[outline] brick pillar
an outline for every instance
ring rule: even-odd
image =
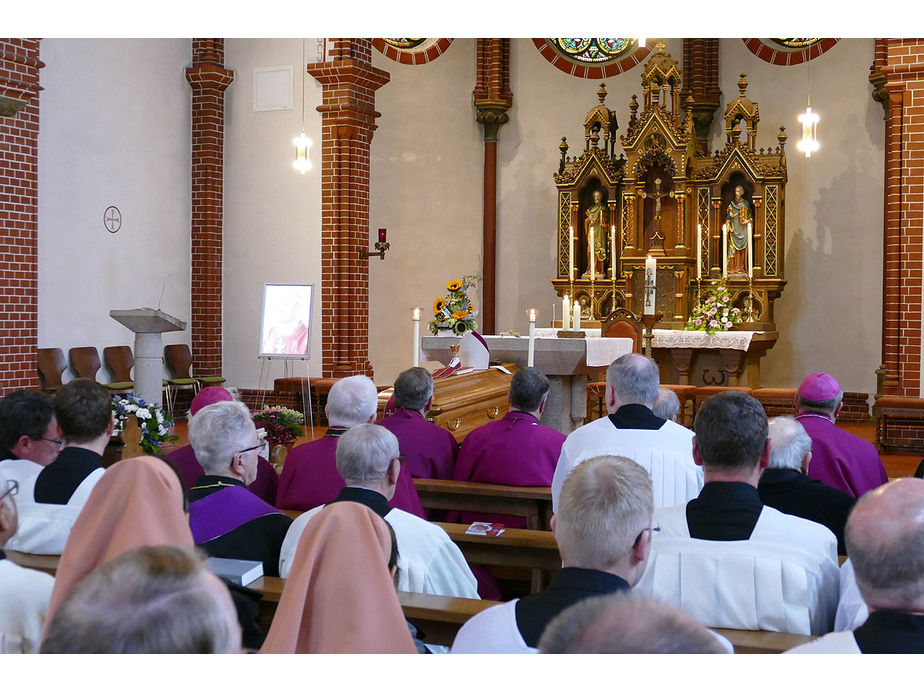
[[[510,39],[476,39],[476,85],[474,91],[474,104],[477,110],[475,119],[483,125],[484,153],[483,186],[483,247],[481,332],[492,335],[495,331],[496,293],[496,237],[497,169],[496,165],[497,139],[500,126],[508,121],[507,111],[512,105],[512,92],[509,85],[509,63]]]
[[[322,186],[321,194],[322,208],[321,241],[322,263],[321,291],[322,311],[322,371],[324,377],[342,377],[358,374],[372,376],[373,370],[368,358],[368,279],[371,263],[380,260],[361,257],[361,252],[370,248],[369,221],[370,144],[379,114],[374,110],[376,90],[389,81],[389,73],[371,66],[371,39],[330,39],[333,45],[330,62],[308,64],[307,70],[322,86],[322,103],[317,109],[322,115],[321,168]]]
[[[698,38],[684,38],[683,43],[683,80],[681,94],[681,102],[684,107],[692,108],[697,146],[700,153],[708,155],[709,131],[713,121],[715,112],[719,105],[721,94],[718,84],[718,39]]]
[[[0,394],[17,389],[38,389],[37,358],[37,179],[39,115],[39,71],[44,65],[39,59],[39,39],[0,39]]]
[[[234,78],[233,72],[223,67],[223,39],[192,39],[192,66],[186,69],[186,78],[192,88],[192,164],[191,187],[192,194],[191,249],[191,313],[190,317],[191,349],[195,364],[195,374],[199,376],[218,376],[222,369],[222,271],[224,91]]]
[[[889,110],[886,125],[885,198],[882,352],[883,394],[920,396],[922,297],[922,252],[924,241],[924,136],[920,123],[924,122],[924,47],[915,39],[887,39],[885,61],[878,69],[886,80]],[[881,51],[877,42],[877,59],[881,59]]]

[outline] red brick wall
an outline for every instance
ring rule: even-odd
[[[890,114],[886,127],[883,332],[883,363],[886,370],[883,389],[885,394],[920,395],[921,357],[922,249],[924,238],[924,219],[921,214],[924,203],[924,39],[888,39],[885,44],[885,63],[879,67],[887,79],[886,87],[889,93]],[[882,59],[881,42],[877,43],[877,58]]]
[[[190,332],[195,374],[199,376],[221,376],[222,364],[222,263],[224,91],[234,78],[233,72],[223,67],[223,39],[192,39],[193,58],[191,67],[186,70],[186,77],[192,89],[192,148],[191,301]]]
[[[370,262],[380,262],[377,258],[360,258],[360,252],[370,248],[369,221],[370,145],[378,114],[375,110],[375,91],[390,80],[388,73],[371,66],[371,39],[332,39],[332,62],[309,64],[306,69],[322,86],[322,105],[317,108],[322,117],[321,166],[322,189],[321,193],[322,211],[321,238],[322,265],[321,288],[322,372],[324,377],[341,377],[356,374],[374,374],[368,358],[368,279]]]
[[[0,117],[0,393],[18,389],[39,389],[36,359],[37,351],[37,181],[39,113],[39,71],[44,65],[39,59],[39,39],[0,39],[0,109],[3,113]]]

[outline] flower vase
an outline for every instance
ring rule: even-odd
[[[448,328],[439,328],[436,336],[441,337],[453,337],[457,336],[452,329]]]

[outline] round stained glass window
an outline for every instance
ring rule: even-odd
[[[820,41],[820,38],[773,38],[772,41],[778,45],[788,48],[799,49],[808,47]]]
[[[636,47],[637,39],[623,38],[555,38],[550,40],[555,49],[569,58],[579,62],[595,64],[604,63],[620,58]]]
[[[428,39],[424,38],[383,38],[385,43],[399,49],[406,49],[415,48],[423,43]]]

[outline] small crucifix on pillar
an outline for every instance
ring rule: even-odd
[[[661,225],[662,198],[667,197],[673,197],[673,192],[665,194],[661,192],[661,186],[662,180],[657,177],[654,182],[654,193],[650,194],[643,190],[639,194],[643,199],[649,197],[654,200],[654,207],[650,230],[649,248],[656,249],[654,248],[663,249],[664,243],[664,238]]]

